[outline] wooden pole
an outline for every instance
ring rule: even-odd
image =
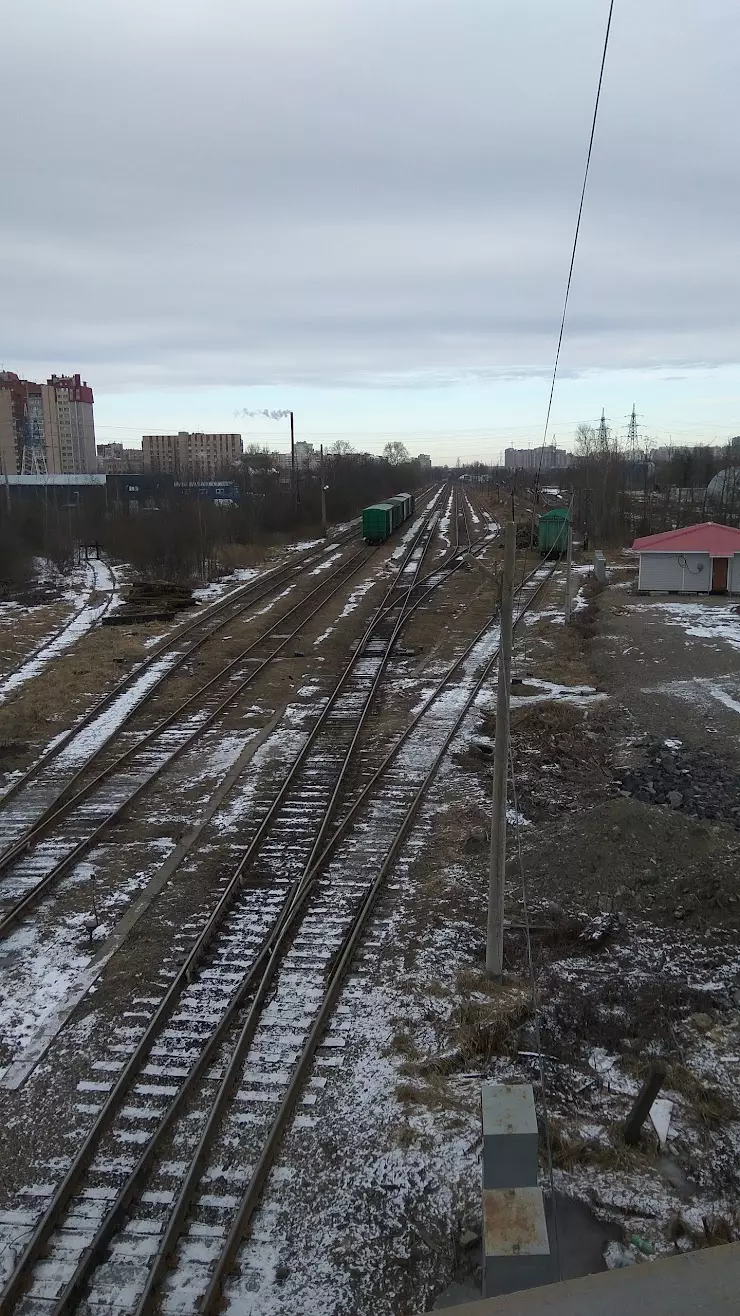
[[[625,1142],[629,1145],[636,1145],[639,1141],[641,1129],[666,1077],[666,1068],[661,1062],[652,1066],[649,1074],[638,1096],[635,1101],[623,1127],[623,1135]]]
[[[513,623],[513,602],[515,555],[515,526],[512,519],[505,524],[505,536],[501,607],[496,720],[494,752],[487,931],[486,972],[496,981],[501,982],[503,974],[503,935],[506,849],[506,821],[509,739],[509,712]]]
[[[571,621],[571,582],[572,560],[572,526],[569,519],[568,525],[567,548],[566,578],[565,593],[564,620],[566,625]]]
[[[323,443],[320,446],[320,474],[321,496],[321,517],[322,533],[323,537],[327,537],[328,533],[326,505],[326,492],[324,472],[324,452]]]

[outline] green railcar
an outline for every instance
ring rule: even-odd
[[[364,508],[362,515],[362,526],[363,538],[369,543],[382,543],[401,525],[413,515],[415,508],[415,497],[407,493],[401,493],[383,502]]]
[[[390,535],[395,527],[393,523],[393,508],[390,502],[384,502],[364,508],[362,515],[362,526],[363,538],[369,543],[379,543],[385,541]]]
[[[537,538],[538,548],[541,556],[555,556],[564,554],[567,550],[570,516],[568,508],[557,508],[549,511],[541,516],[538,525]]]

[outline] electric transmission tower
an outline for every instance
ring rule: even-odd
[[[599,451],[603,453],[607,451],[609,446],[609,433],[604,408],[602,411],[598,433],[598,445]]]
[[[628,423],[627,444],[630,459],[633,463],[636,459],[638,446],[637,414],[634,402],[632,410]]]
[[[43,434],[36,419],[32,419],[26,414],[23,421],[23,446],[21,468],[21,475],[48,475]]]

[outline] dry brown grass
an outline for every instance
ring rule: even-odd
[[[534,676],[560,684],[574,686],[592,683],[584,651],[582,632],[573,627],[555,626],[546,621],[536,623],[526,631],[527,653],[526,670]],[[554,644],[553,648],[536,645],[537,641],[546,639]]]
[[[0,741],[22,743],[45,740],[69,726],[91,702],[117,681],[129,665],[143,654],[143,642],[152,629],[147,627],[138,627],[135,632],[116,628],[96,630],[81,638],[69,651],[61,654],[36,676],[18,689],[0,709]]]
[[[74,611],[67,602],[61,602],[49,605],[44,605],[20,612],[17,616],[9,615],[0,627],[0,673],[7,673],[15,669],[29,655],[36,649],[46,636],[52,634],[72,617]]]
[[[220,564],[225,574],[238,569],[262,566],[272,554],[268,546],[261,544],[250,544],[228,543],[220,546],[218,550],[218,556]]]
[[[703,1080],[683,1063],[675,1062],[668,1070],[664,1085],[667,1089],[676,1091],[690,1103],[694,1112],[702,1122],[710,1126],[720,1127],[740,1118],[740,1111],[734,1099],[718,1087]]]
[[[608,1172],[633,1172],[638,1169],[647,1172],[655,1168],[658,1157],[657,1142],[654,1146],[644,1140],[636,1146],[629,1146],[623,1141],[620,1124],[616,1124],[606,1130],[608,1142],[604,1143],[582,1138],[578,1132],[570,1129],[564,1121],[550,1116],[550,1141],[554,1165],[568,1173],[578,1166],[589,1165]]]
[[[489,1066],[495,1057],[516,1047],[517,1032],[532,1010],[528,985],[519,980],[499,985],[492,982],[481,969],[468,968],[461,971],[453,988],[449,993],[451,1008],[448,1020],[441,1026],[439,1051],[422,1054],[408,1031],[400,1030],[393,1038],[389,1049],[404,1058],[398,1070],[404,1077],[421,1079],[433,1083],[455,1073],[482,1070]]]
[[[477,1097],[467,1099],[452,1091],[444,1076],[440,1075],[432,1075],[427,1078],[422,1085],[405,1081],[396,1085],[395,1094],[397,1101],[408,1110],[414,1106],[423,1106],[432,1111],[456,1112],[460,1114],[468,1114],[474,1101],[477,1105]]]

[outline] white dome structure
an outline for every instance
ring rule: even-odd
[[[740,466],[723,469],[714,476],[707,486],[707,497],[710,501],[723,505],[735,500],[740,501]]]

